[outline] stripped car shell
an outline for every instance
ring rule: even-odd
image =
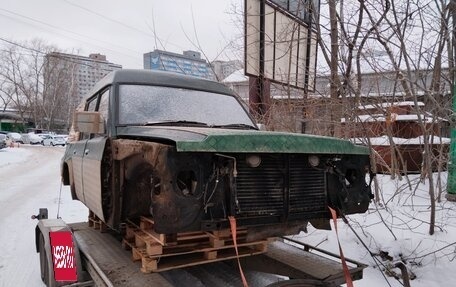
[[[106,78],[96,87],[83,106],[85,111],[76,113],[75,129],[83,127],[77,141],[69,143],[61,165],[63,182],[70,185],[74,199],[78,199],[113,229],[119,230],[121,223],[140,216],[153,216],[155,232],[169,234],[187,231],[216,230],[229,227],[228,216],[235,216],[239,226],[248,228],[249,240],[296,233],[304,229],[309,221],[320,228],[329,228],[328,205],[346,214],[365,212],[372,197],[370,187],[366,182],[366,173],[370,173],[369,150],[344,140],[326,137],[298,134],[259,131],[238,99],[223,85],[208,81],[159,72],[122,70],[115,72]],[[210,110],[206,102],[228,96],[234,99],[238,107],[227,108],[243,115],[224,115],[201,122]],[[129,96],[159,101],[162,93],[171,98],[177,95],[181,101],[165,101],[171,110],[162,113],[168,117],[174,114],[182,118],[149,119],[148,110],[155,115],[161,115],[165,103],[145,103],[143,99],[122,99],[122,86],[131,83],[136,85]],[[191,95],[192,102],[200,96],[205,100],[190,108],[186,96],[196,91],[204,92]],[[172,106],[184,101],[187,114],[174,113]],[[109,95],[107,109],[101,113],[102,95]],[[200,107],[207,112],[193,116]],[[147,88],[150,86],[166,86],[166,89]],[[131,117],[121,110],[138,113]],[[214,118],[224,111],[214,111]],[[159,96],[151,95],[160,90]],[[137,124],[138,118],[145,124]],[[231,99],[221,98],[228,103]]]

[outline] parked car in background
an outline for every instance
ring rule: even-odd
[[[22,138],[21,134],[20,134],[16,132],[10,132],[6,135],[11,139],[11,141],[15,143],[19,143],[23,144],[24,142]]]
[[[0,149],[2,149],[6,147],[7,147],[7,142],[6,144],[7,136],[4,134],[0,133]]]
[[[37,135],[42,139],[43,140],[44,140],[50,137],[51,135],[52,134],[42,133]]]
[[[46,146],[54,146],[59,145],[64,146],[66,145],[66,141],[64,137],[59,135],[48,135],[43,139],[42,144]]]
[[[56,136],[60,136],[64,138],[65,142],[65,145],[68,141],[69,135],[65,134],[60,134]]]
[[[33,133],[28,133],[28,139],[30,144],[42,144],[43,140],[44,139],[37,134]]]

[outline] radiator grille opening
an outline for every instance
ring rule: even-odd
[[[292,213],[318,212],[325,211],[326,207],[326,184],[324,171],[312,168],[308,163],[307,158],[302,157],[292,156],[290,159],[289,172],[290,176],[289,193],[289,212]]]
[[[279,155],[261,154],[261,165],[255,168],[247,166],[245,159],[245,155],[236,156],[237,160],[237,169],[236,188],[239,205],[237,212],[238,216],[244,217],[255,216],[281,216],[285,218],[291,216],[295,219],[305,219],[323,216],[326,211],[326,187],[325,174],[323,170],[317,170],[309,166],[306,155]]]

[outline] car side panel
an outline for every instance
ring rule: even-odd
[[[80,201],[84,201],[83,185],[82,166],[82,160],[85,147],[86,143],[86,139],[69,144],[67,148],[65,157],[67,158],[66,162],[71,168],[69,169],[72,174],[70,174],[70,182],[72,179],[75,188],[75,192],[77,197]]]
[[[102,199],[102,183],[101,164],[107,139],[106,137],[97,137],[87,141],[84,152],[82,167],[82,172],[84,192],[84,202],[88,208],[92,211],[101,219],[105,222],[105,215],[103,214]]]

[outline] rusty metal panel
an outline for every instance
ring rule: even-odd
[[[83,189],[84,195],[84,202],[90,210],[94,212],[100,219],[105,220],[105,216],[103,213],[102,202],[102,179],[101,168],[102,160],[107,138],[103,137],[98,137],[87,141],[85,148],[82,166]]]
[[[73,166],[72,171],[73,169],[73,177],[75,186],[75,190],[77,198],[82,201],[84,200],[83,192],[82,179],[82,158],[80,157],[73,157],[71,160]]]
[[[100,170],[101,166],[101,162],[96,160],[84,158],[83,169],[83,175],[84,195],[85,205],[92,211],[101,219],[104,220],[102,205],[101,188],[101,174]]]

